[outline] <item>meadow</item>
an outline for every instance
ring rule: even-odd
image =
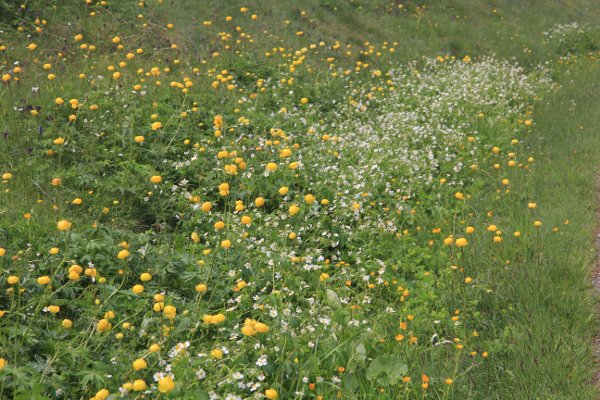
[[[598,399],[598,362],[594,340],[600,329],[591,275],[594,265],[600,134],[600,6],[594,0],[497,2],[489,0],[447,1],[334,0],[194,1],[0,0],[0,399],[577,399]]]

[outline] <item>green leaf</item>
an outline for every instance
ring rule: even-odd
[[[337,309],[342,308],[342,304],[336,292],[330,289],[326,289],[326,294],[327,300],[329,304],[333,309]]]
[[[367,377],[369,380],[376,381],[382,385],[393,385],[399,382],[402,377],[407,373],[408,369],[407,365],[400,358],[393,356],[382,356],[374,359],[369,366],[367,370]]]

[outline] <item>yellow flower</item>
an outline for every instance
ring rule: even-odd
[[[0,358],[0,370],[4,369],[5,365],[6,367],[7,362],[4,358]]]
[[[153,122],[151,125],[151,129],[154,131],[155,131],[161,128],[162,127],[162,123],[158,121],[157,122]]]
[[[210,356],[215,359],[222,359],[223,355],[223,351],[221,349],[215,348],[217,349],[213,349],[210,353]]]
[[[214,118],[213,124],[215,128],[220,129],[223,127],[224,123],[223,124],[223,119],[221,115],[216,115]]]
[[[162,182],[162,177],[158,175],[155,175],[150,178],[150,180],[151,182],[157,184]]]
[[[137,284],[132,287],[132,292],[135,294],[139,294],[143,292],[144,290],[144,286],[139,284]]]
[[[300,210],[298,206],[294,204],[290,206],[288,210],[291,216],[296,215],[299,211]]]
[[[69,319],[64,319],[61,324],[61,326],[65,329],[71,329],[73,324],[73,322]]]
[[[143,369],[147,368],[147,363],[144,359],[140,358],[137,358],[132,364],[133,369],[137,371]]]
[[[278,392],[275,390],[271,388],[265,391],[265,397],[270,400],[274,400],[278,398]]]
[[[134,137],[134,141],[137,143],[141,143],[144,142],[145,138],[144,136],[139,135]]]
[[[225,223],[222,221],[218,221],[214,224],[214,228],[217,230],[220,230],[225,228]]]
[[[309,204],[313,204],[315,200],[315,196],[311,194],[308,194],[304,196],[304,198],[305,202]]]
[[[7,283],[10,285],[15,285],[19,283],[20,279],[18,276],[16,276],[12,275],[14,276],[9,276],[7,279]]]
[[[138,379],[134,381],[132,387],[133,391],[141,391],[146,390],[147,386],[144,380],[142,379]]]
[[[110,393],[109,392],[107,389],[102,389],[96,393],[95,398],[97,400],[106,400],[108,397]]]
[[[160,379],[159,378],[158,385],[158,390],[162,393],[168,393],[174,390],[175,386],[175,383],[172,377],[168,376]]]
[[[170,319],[174,319],[176,315],[176,307],[175,307],[171,305],[166,305],[163,310],[163,314],[166,318]]]
[[[98,324],[97,328],[98,332],[105,332],[111,329],[112,328],[112,324],[107,320],[109,319],[101,319],[98,323]]]
[[[254,329],[259,333],[265,333],[269,331],[269,327],[265,324],[260,322],[256,322],[254,326]]]
[[[47,307],[47,310],[53,314],[55,314],[59,312],[60,311],[60,307],[56,305],[51,305]]]
[[[49,276],[42,276],[37,278],[37,283],[41,285],[46,285],[50,283],[51,279]]]
[[[273,172],[277,170],[278,168],[277,164],[271,162],[266,165],[266,170],[270,172]]]
[[[467,239],[463,238],[458,238],[457,240],[456,238],[455,245],[458,247],[464,247],[468,245],[468,243]]]
[[[129,257],[130,255],[129,251],[126,249],[122,249],[124,250],[119,251],[117,255],[117,258],[123,260]]]
[[[149,273],[142,273],[140,276],[140,280],[144,282],[146,282],[152,280],[152,275]]]
[[[156,352],[160,351],[160,345],[155,343],[156,344],[152,344],[149,348],[149,349],[152,353],[156,353]]]
[[[195,290],[198,292],[202,293],[207,291],[207,285],[205,284],[199,284],[195,286]]]
[[[256,331],[252,325],[244,325],[241,329],[241,333],[246,336],[254,336],[256,333]]]
[[[204,202],[201,207],[201,208],[203,212],[207,212],[211,211],[212,207],[212,204],[209,202]]]
[[[72,226],[72,223],[65,219],[66,220],[61,220],[57,222],[57,228],[59,231],[63,231],[70,230]]]
[[[64,144],[65,140],[64,138],[60,137],[59,137],[54,140],[53,139],[53,144],[57,145],[61,145]]]
[[[226,239],[226,240],[221,241],[221,247],[224,249],[228,249],[230,248],[232,244],[230,240]]]

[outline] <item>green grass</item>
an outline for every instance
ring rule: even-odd
[[[149,2],[142,8],[130,1],[85,5],[81,1],[19,3],[1,0],[0,75],[11,75],[0,87],[0,172],[14,175],[3,179],[0,205],[0,303],[0,381],[0,398],[27,399],[61,398],[104,399],[102,388],[116,395],[138,378],[148,383],[148,398],[205,399],[211,390],[259,399],[276,389],[280,398],[434,399],[597,399],[597,362],[593,340],[599,330],[596,295],[589,279],[595,256],[600,102],[600,8],[594,0],[501,2],[478,0],[423,1],[349,0],[262,1],[244,4],[231,0]],[[175,391],[159,395],[153,375],[168,369],[175,375]],[[546,42],[542,33],[573,22],[589,28]],[[270,331],[243,336],[250,319],[266,323]],[[237,386],[239,372],[249,384],[262,382],[254,392]],[[55,229],[62,218],[74,223],[69,233]],[[204,316],[223,313],[228,319],[213,325]],[[168,354],[187,342],[190,350],[177,358]],[[215,115],[223,115],[222,136],[215,135]],[[443,243],[462,237],[469,239],[465,248]],[[144,357],[149,368],[134,370],[131,362]],[[186,94],[178,86],[188,78],[194,83]],[[84,104],[76,111],[67,104],[72,97]],[[120,260],[116,254],[129,245],[130,256]],[[61,306],[56,316],[43,310],[50,305]],[[141,47],[145,51],[128,60],[124,55]],[[219,74],[233,78],[213,88]],[[177,314],[161,312],[165,305],[177,306]],[[94,52],[78,48],[83,43],[98,46]],[[211,212],[196,209],[206,201],[212,205]],[[268,163],[277,163],[278,170],[264,173]],[[241,215],[251,216],[251,225],[240,224]],[[37,283],[41,276],[49,276],[50,286]],[[423,374],[429,376],[429,388],[422,390]],[[162,348],[157,354],[147,349],[157,342]],[[124,51],[110,41],[119,35]],[[149,183],[154,174],[162,176],[162,183]],[[257,197],[265,197],[265,206],[254,206]],[[73,279],[76,264],[86,271]],[[33,41],[39,46],[32,52],[24,47]],[[227,347],[222,359],[213,350]],[[110,320],[111,330],[97,328]],[[236,212],[236,199],[246,208]],[[124,396],[140,399],[140,391]],[[266,366],[255,362],[267,355]],[[143,134],[143,145],[132,139]],[[228,194],[218,187],[228,182]],[[239,174],[225,172],[235,165]],[[15,73],[15,60],[24,70]]]
[[[592,339],[598,330],[597,299],[590,279],[596,258],[595,235],[598,223],[596,217],[599,156],[595,150],[600,144],[598,133],[600,102],[598,91],[600,69],[597,62],[570,66],[559,81],[562,88],[535,107],[536,128],[528,142],[538,157],[534,169],[517,196],[519,208],[512,199],[483,197],[480,203],[494,209],[504,222],[531,229],[533,215],[542,220],[545,227],[557,227],[557,232],[546,231],[530,243],[531,249],[512,253],[516,257],[504,271],[494,271],[499,274],[496,290],[501,305],[508,308],[506,313],[495,317],[505,328],[501,356],[482,379],[490,383],[489,392],[479,394],[477,398],[568,399],[597,398],[597,389],[593,381],[598,369]],[[538,210],[534,213],[524,206],[530,201],[538,202]]]

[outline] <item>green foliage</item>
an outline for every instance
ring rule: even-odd
[[[571,8],[556,2],[423,1],[353,0],[264,1],[246,6],[230,0],[119,2],[0,2],[0,21],[7,30],[0,35],[0,144],[0,314],[0,398],[103,398],[105,388],[114,396],[204,399],[231,394],[243,398],[263,398],[270,387],[282,398],[544,398],[594,398],[592,337],[598,328],[586,273],[593,253],[594,183],[598,162],[598,29],[593,25],[600,13],[594,0],[577,0]],[[176,386],[169,394],[158,394],[160,377],[173,374]],[[147,392],[132,392],[135,379],[147,383]],[[131,367],[138,357],[149,363],[142,371]],[[73,222],[69,230],[58,230],[58,220]]]

